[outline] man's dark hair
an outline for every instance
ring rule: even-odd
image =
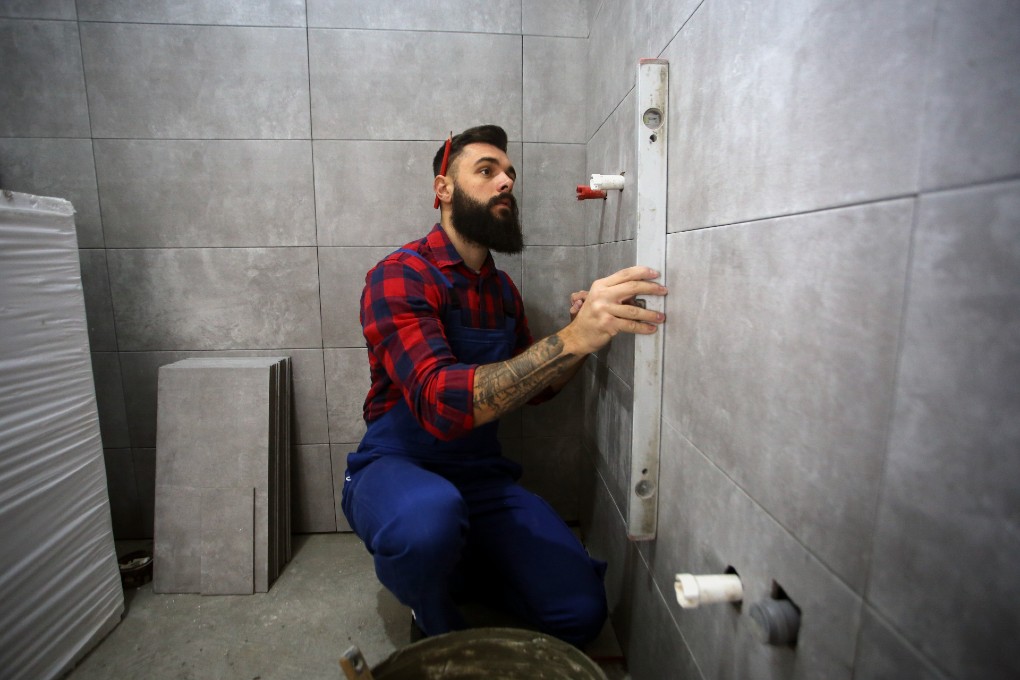
[[[467,145],[474,143],[485,143],[495,146],[505,153],[507,149],[507,133],[500,127],[496,125],[483,125],[470,128],[453,137],[451,146],[447,172],[453,166],[455,159]],[[434,175],[439,175],[445,150],[445,141],[435,155],[433,162]]]

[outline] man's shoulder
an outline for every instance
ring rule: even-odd
[[[426,253],[421,251],[419,242],[413,242],[393,251],[381,259],[374,267],[375,270],[380,268],[387,269],[399,270],[405,267],[418,271],[424,271],[428,270],[431,263]]]
[[[420,239],[404,245],[388,254],[375,264],[368,272],[366,276],[367,283],[375,280],[412,277],[437,284],[446,284],[446,276],[442,281],[438,280],[442,275],[432,257],[425,239]]]

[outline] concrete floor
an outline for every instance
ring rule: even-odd
[[[319,534],[294,537],[293,558],[268,593],[245,596],[154,595],[151,584],[125,591],[126,612],[118,627],[67,676],[71,680],[108,680],[112,678],[139,678],[193,680],[218,678],[256,680],[336,680],[344,677],[337,660],[352,643],[357,645],[370,665],[376,665],[398,648],[409,644],[410,614],[376,579],[371,558],[354,534]],[[601,637],[586,651],[601,664],[610,680],[627,680],[613,632],[608,623]],[[146,542],[118,542],[118,555],[147,546]],[[474,619],[484,625],[500,625],[506,621],[484,620],[490,613]]]

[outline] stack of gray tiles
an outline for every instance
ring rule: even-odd
[[[157,446],[153,588],[158,593],[246,594],[267,591],[291,557],[290,494],[290,357],[221,357],[185,359],[158,369]]]

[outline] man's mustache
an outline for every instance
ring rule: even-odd
[[[504,192],[492,198],[488,203],[487,208],[493,207],[497,204],[505,201],[508,202],[512,210],[517,211],[517,204],[515,196],[509,192]]]

